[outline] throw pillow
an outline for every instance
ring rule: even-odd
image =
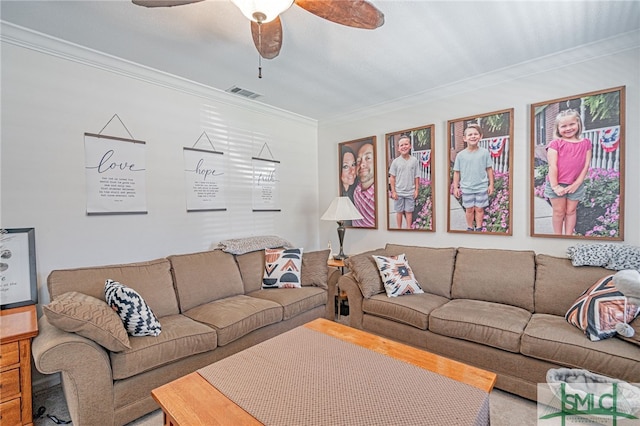
[[[615,288],[613,281],[613,274],[600,279],[580,296],[568,310],[565,317],[569,323],[584,331],[591,341],[598,341],[616,335],[615,325],[623,322],[629,324],[640,312],[640,307],[627,301],[625,310],[625,296]]]
[[[387,256],[372,255],[377,265],[382,278],[386,293],[388,297],[394,297],[411,294],[424,293],[416,279],[406,259],[405,254],[401,254],[396,256]]]
[[[107,278],[104,289],[106,302],[115,310],[121,319],[127,332],[133,336],[158,336],[161,331],[161,325],[151,309],[140,295],[134,290],[118,282]]]
[[[385,292],[384,286],[375,261],[371,255],[388,255],[387,251],[383,248],[374,250],[351,256],[344,260],[345,265],[355,278],[364,298],[368,299],[377,294]]]
[[[314,286],[326,289],[328,288],[328,269],[327,260],[330,254],[330,250],[324,250],[304,253],[302,259],[301,282],[302,286]]]
[[[92,340],[109,350],[115,352],[122,351],[131,347],[127,333],[118,314],[103,301],[96,298],[79,292],[72,291],[61,294],[49,304],[43,306],[43,313],[51,324],[62,330],[75,333]]]
[[[265,264],[262,288],[301,288],[301,274],[303,251],[302,247],[297,249],[265,249]]]

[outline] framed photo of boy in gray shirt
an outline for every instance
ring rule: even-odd
[[[512,192],[513,108],[480,115],[449,120],[447,124],[449,151],[448,219],[448,232],[459,232],[504,235],[512,235]]]
[[[427,126],[399,131],[386,134],[387,188],[387,230],[435,231],[435,213],[433,192],[434,162],[432,161],[434,153],[434,125]]]

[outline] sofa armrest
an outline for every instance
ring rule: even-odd
[[[38,320],[39,333],[32,341],[32,351],[34,363],[38,371],[44,374],[62,373],[63,389],[73,424],[83,425],[96,424],[113,424],[114,420],[113,381],[109,355],[106,349],[91,340],[73,333],[65,332],[49,323],[45,315]]]
[[[327,292],[326,315],[326,319],[333,321],[336,315],[335,308],[335,297],[338,291],[337,286],[338,280],[342,275],[339,269],[335,268],[329,268],[329,275],[327,283]]]
[[[349,325],[362,330],[363,312],[363,295],[357,283],[354,275],[350,272],[340,277],[337,284],[339,291],[343,291],[346,293],[349,305]]]

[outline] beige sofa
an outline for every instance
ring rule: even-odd
[[[122,425],[158,408],[150,394],[151,390],[218,360],[319,317],[327,317],[327,293],[328,281],[334,286],[340,274],[338,270],[327,268],[328,250],[304,253],[302,264],[302,288],[261,289],[264,266],[264,250],[236,255],[215,250],[197,253],[180,255],[139,263],[53,271],[48,277],[47,283],[51,300],[74,291],[104,300],[104,286],[106,278],[118,281],[136,290],[148,304],[161,323],[162,331],[158,337],[129,337],[130,349],[114,352],[106,349],[93,340],[72,332],[66,332],[52,325],[45,314],[39,319],[39,334],[33,341],[32,349],[35,366],[41,372],[47,374],[60,372],[64,391],[73,423],[77,425]]]
[[[596,373],[640,384],[640,348],[638,340],[640,319],[635,320],[636,335],[634,343],[615,337],[595,342],[590,341],[583,332],[565,320],[564,315],[578,297],[599,279],[616,272],[604,268],[586,266],[574,267],[569,259],[523,251],[484,249],[415,247],[387,244],[385,248],[350,257],[345,262],[350,271],[340,278],[337,284],[348,296],[350,325],[497,373],[497,388],[535,401],[537,383],[545,383],[548,369],[562,367],[586,369]],[[393,297],[387,296],[371,254],[396,255],[406,253],[408,262],[425,293]]]

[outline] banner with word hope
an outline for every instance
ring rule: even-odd
[[[85,133],[85,160],[87,199],[87,214],[147,213],[146,200],[145,142],[129,139]]]
[[[186,193],[187,211],[222,211],[226,210],[225,188],[226,172],[226,166],[224,161],[224,157],[222,152],[190,148],[183,148],[184,155],[186,186]]]
[[[265,159],[254,157],[252,158],[253,174],[253,211],[281,211],[279,205],[279,177],[278,173],[279,161]]]

